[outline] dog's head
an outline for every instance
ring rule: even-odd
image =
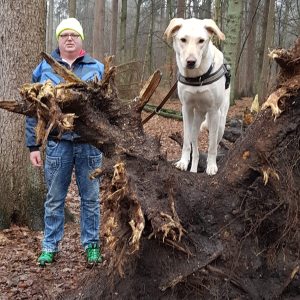
[[[170,22],[163,36],[169,41],[173,40],[173,46],[180,63],[183,68],[194,69],[199,67],[201,63],[203,55],[205,55],[212,35],[215,34],[220,40],[224,40],[225,36],[216,24],[212,19],[204,19],[202,20],[193,18],[189,19],[175,18],[170,21]]]

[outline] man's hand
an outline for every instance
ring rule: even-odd
[[[33,166],[37,167],[41,167],[42,165],[41,155],[39,149],[38,151],[34,151],[30,152],[30,160]]]

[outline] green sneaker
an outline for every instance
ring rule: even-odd
[[[54,260],[54,259],[56,252],[54,252],[42,251],[41,255],[39,256],[38,261],[39,265],[43,267],[47,264],[51,264]]]
[[[99,246],[96,244],[89,244],[86,250],[87,259],[87,263],[92,266],[93,265],[97,264],[101,262],[102,262],[102,258]]]

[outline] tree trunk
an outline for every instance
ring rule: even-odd
[[[231,96],[234,98],[230,100],[240,99],[241,95],[241,84],[243,84],[243,80],[241,78],[241,68],[243,68],[244,63],[243,59],[242,40],[242,34],[243,28],[247,27],[244,25],[245,19],[246,5],[245,1],[242,1],[242,5],[241,12],[239,29],[238,34],[238,38],[236,46],[237,52],[236,51],[235,66],[235,75],[233,79],[232,77],[231,84]]]
[[[200,7],[199,0],[190,0],[189,5],[189,14],[188,16],[190,17],[201,18],[200,15]],[[193,3],[192,5],[190,4]]]
[[[153,38],[155,22],[154,2],[156,1],[152,0],[151,1],[151,19],[149,31],[148,36],[147,49],[147,53],[146,58],[148,69],[148,74],[151,74],[153,70]]]
[[[94,18],[93,39],[93,56],[97,59],[101,61],[103,61],[104,57],[104,43],[105,39],[104,35],[105,17],[105,0],[96,0],[95,5]]]
[[[224,32],[223,24],[222,13],[222,4],[221,0],[216,0],[215,2],[214,9],[214,13],[213,18],[220,29]],[[216,39],[215,44],[217,48],[221,50],[222,48],[222,44],[220,40]]]
[[[53,13],[54,15],[53,8],[53,1],[55,0],[49,0],[49,4],[47,14],[47,20],[48,18],[47,27],[47,41],[46,48],[48,53],[50,53],[52,51],[53,47],[53,38],[54,34],[53,27]]]
[[[208,18],[210,19],[212,15],[211,11],[212,9],[212,0],[205,0],[207,1],[203,1],[202,7],[203,17],[202,15],[203,20],[204,18]]]
[[[84,50],[88,53],[92,53],[93,51],[93,24],[94,20],[95,4],[95,0],[86,1],[82,0],[79,1],[77,0],[77,9],[76,7],[77,14],[76,18],[79,20],[83,28],[84,32],[84,37],[85,37],[83,45],[84,46]],[[62,15],[62,18],[64,18],[64,15]]]
[[[132,59],[137,59],[138,47],[138,37],[140,21],[141,6],[143,2],[143,0],[138,0],[136,4],[136,17],[134,31],[134,37],[133,46]]]
[[[177,17],[180,18],[185,18],[185,0],[177,0]]]
[[[117,37],[118,19],[118,1],[112,1],[112,13],[111,30],[110,49],[110,54],[113,56],[117,55],[116,54]]]
[[[280,50],[273,51],[272,55],[282,68],[278,89],[270,96],[254,122],[236,143],[220,164],[219,173],[214,177],[177,170],[165,160],[159,150],[160,140],[145,135],[141,122],[141,111],[155,90],[160,80],[160,72],[155,72],[137,97],[129,105],[118,99],[113,80],[114,68],[107,65],[104,78],[101,82],[85,83],[46,56],[47,60],[67,82],[53,87],[50,83],[45,84],[25,85],[21,90],[22,102],[2,101],[0,107],[19,113],[38,114],[40,124],[50,124],[62,131],[75,128],[85,142],[90,142],[102,150],[106,158],[105,166],[91,174],[91,178],[103,175],[102,234],[106,265],[77,291],[62,295],[62,299],[76,299],[79,293],[84,299],[209,299],[217,297],[232,299],[275,299],[283,295],[288,290],[295,294],[299,293],[299,279],[295,276],[299,269],[298,252],[300,241],[299,227],[300,197],[300,153],[299,148],[300,120],[300,38],[290,51]],[[39,138],[44,139],[48,133],[44,132]]]
[[[167,2],[166,4],[165,0],[161,0],[160,3],[160,14],[159,18],[158,27],[160,32],[164,32],[162,31],[166,28],[165,25],[165,21],[167,18]]]
[[[76,17],[76,0],[68,0],[68,7],[69,17],[77,18]]]
[[[262,30],[260,38],[260,42],[258,50],[258,57],[257,70],[257,74],[259,74],[259,76],[257,76],[256,84],[256,88],[258,91],[259,86],[260,76],[262,69],[263,62],[264,56],[265,47],[266,39],[266,35],[268,19],[268,14],[270,2],[270,0],[267,0],[264,2],[263,13],[261,17],[262,20],[260,20],[261,24],[261,30]]]
[[[268,85],[265,83],[269,81],[268,78],[268,73],[270,65],[270,60],[268,56],[269,48],[271,48],[273,44],[274,32],[274,18],[275,0],[270,0],[269,2],[267,18],[267,22],[266,35],[262,38],[265,40],[264,44],[264,48],[262,66],[261,70],[259,83],[258,88],[258,96],[259,102],[261,105],[264,101],[267,94],[268,89]]]
[[[227,60],[231,67],[231,94],[230,98],[232,103],[235,98],[234,92],[236,87],[234,86],[236,74],[237,53],[238,53],[237,45],[239,44],[241,12],[242,10],[242,1],[234,0],[229,0],[229,4],[228,11],[226,29],[226,39],[224,45],[224,53]]]
[[[256,54],[256,27],[257,19],[258,0],[253,0],[249,5],[249,12],[247,18],[247,25],[248,23],[247,29],[248,35],[246,54],[246,71],[247,69],[245,76],[246,80],[245,81],[245,94],[248,96],[252,96],[254,95],[255,71],[255,65],[256,57],[255,52]]]
[[[284,6],[281,3],[281,9],[284,7],[284,16],[282,22],[281,30],[279,30],[278,38],[279,38],[278,44],[281,45],[285,45],[286,43],[286,38],[288,31],[288,25],[290,13],[291,9],[290,10],[290,5],[289,1],[286,1]]]
[[[24,119],[6,111],[0,111],[0,118],[0,228],[8,228],[12,223],[16,223],[28,226],[33,229],[41,229],[42,225],[44,193],[44,187],[42,183],[43,177],[40,171],[31,167],[29,160],[29,153],[25,146],[24,135]],[[20,2],[16,1],[13,2],[1,0],[0,3],[1,8],[0,13],[2,24],[0,31],[1,39],[1,46],[0,59],[1,63],[0,82],[0,93],[1,97],[9,98],[16,98],[17,94],[17,88],[24,82],[30,82],[32,71],[40,59],[39,54],[45,47],[45,37],[46,7],[44,1],[36,0],[28,0]],[[24,53],[31,54],[24,57]]]
[[[176,79],[176,69],[174,71],[174,68],[176,68],[176,62],[174,53],[173,48],[172,46],[167,43],[166,44],[166,52],[167,72],[167,76],[169,88],[171,88]],[[166,29],[171,19],[174,17],[172,7],[172,2],[171,0],[167,0],[166,15],[167,15],[166,19],[166,23],[165,27]]]
[[[122,63],[125,62],[126,58],[126,52],[127,54],[126,47],[126,37],[127,19],[127,0],[122,0],[121,16],[120,29],[120,55],[120,59]]]

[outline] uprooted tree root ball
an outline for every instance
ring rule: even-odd
[[[141,237],[145,224],[144,215],[140,204],[137,198],[137,195],[132,186],[126,172],[124,163],[117,163],[114,168],[114,173],[108,193],[104,194],[103,198],[103,225],[101,230],[101,234],[104,242],[103,246],[107,254],[106,258],[110,264],[109,269],[113,271],[118,271],[119,275],[123,277],[124,275],[124,266],[127,262],[127,258],[139,250]]]
[[[107,62],[103,79],[88,83],[82,82],[44,54],[44,56],[57,72],[65,79],[66,83],[54,87],[50,83],[23,86],[21,91],[22,101],[1,101],[0,107],[14,112],[38,117],[38,133],[40,141],[45,141],[50,128],[56,128],[61,132],[74,129],[81,135],[81,141],[90,142],[104,152],[105,160],[104,166],[91,174],[91,179],[102,175],[102,226],[101,231],[105,263],[96,275],[84,281],[79,290],[62,294],[64,299],[97,299],[249,299],[274,299],[280,297],[288,299],[300,294],[299,255],[300,239],[299,232],[300,170],[300,80],[300,38],[291,50],[275,50],[270,54],[282,68],[276,90],[271,94],[253,122],[220,163],[219,173],[213,177],[198,173],[182,172],[173,167],[160,152],[160,140],[145,135],[142,124],[141,112],[159,83],[162,74],[158,71],[147,81],[139,96],[129,102],[119,100],[114,83],[114,68]]]

